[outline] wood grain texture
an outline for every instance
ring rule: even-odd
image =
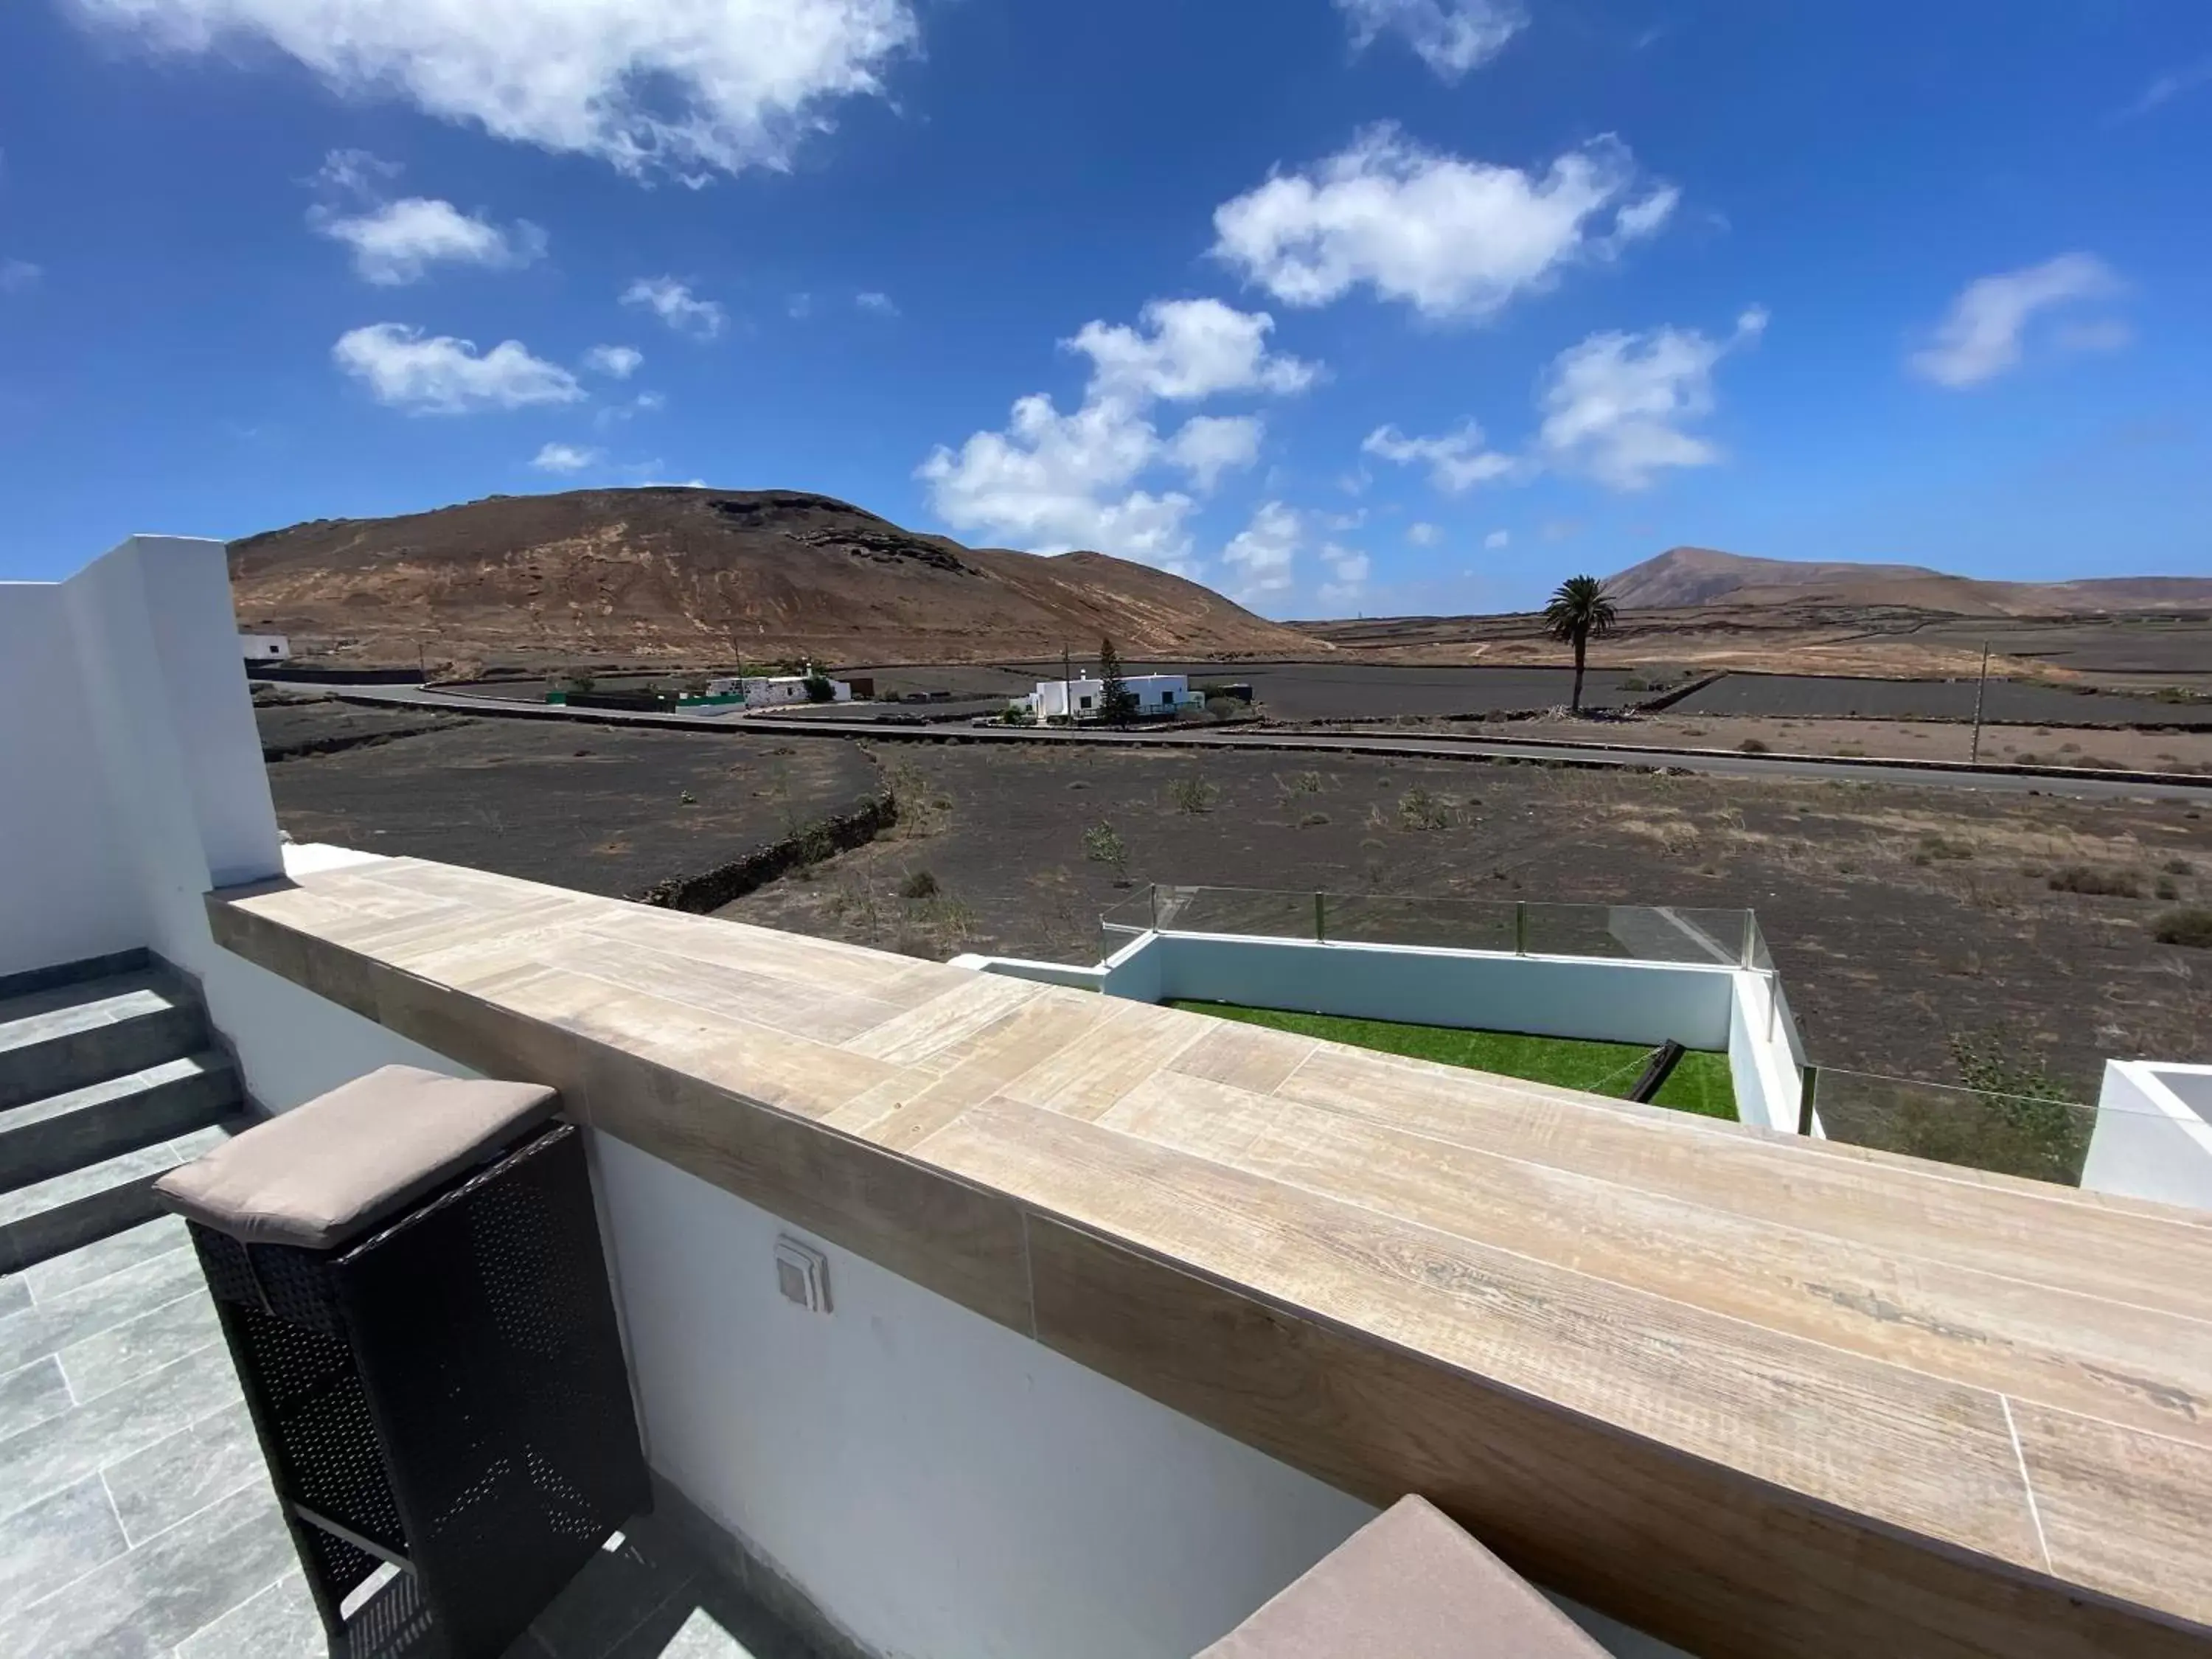
[[[2008,1563],[2040,1567],[2044,1557],[1997,1395],[1798,1343],[1751,1322],[1720,1318],[1454,1235],[1301,1192],[1065,1116],[1000,1100],[979,1108],[923,1146],[932,1159],[987,1185],[1022,1191],[1036,1207],[1176,1262],[1247,1285],[1266,1280],[1276,1297],[1304,1317],[1363,1329],[1421,1352],[1484,1386],[1540,1398],[1684,1454],[1725,1462],[1747,1437],[1765,1448],[1771,1476],[1796,1492],[1904,1528],[1949,1538]]]
[[[1158,1145],[1473,1238],[1723,1316],[1923,1372],[2042,1400],[2212,1446],[2212,1401],[2199,1396],[2191,1349],[2212,1340],[2212,1329],[2177,1316],[1974,1271],[1838,1252],[1825,1236],[1692,1204],[1671,1196],[1164,1072],[1129,1091],[1102,1123]]]
[[[1417,1354],[1292,1314],[1072,1226],[1032,1217],[1029,1235],[1039,1340],[1074,1359],[1379,1506],[1410,1492],[1427,1497],[1524,1575],[1710,1659],[1905,1655],[1922,1659],[2079,1659],[2124,1654],[2133,1659],[2203,1659],[2204,1638],[2077,1595],[2050,1579],[1985,1566],[1842,1515],[1759,1492],[1721,1472],[1510,1394],[1476,1389]]]
[[[482,1070],[554,1084],[593,1125],[1178,1408],[1378,1503],[1422,1491],[1540,1581],[1707,1656],[2211,1654],[2212,1224],[2191,1213],[1786,1137],[1281,1033],[404,859],[211,898],[216,937],[239,954]]]

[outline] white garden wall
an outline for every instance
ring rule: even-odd
[[[2153,1062],[2107,1060],[2081,1184],[2089,1189],[2212,1210],[2212,1066],[2170,1065]]]
[[[1734,974],[1721,967],[1304,940],[1280,940],[1206,934],[1155,933],[1140,951],[1122,953],[1107,977],[1106,992],[1145,1000],[1200,1000],[1350,1017],[1656,1045],[1671,1038],[1697,1050],[1728,1048]]]

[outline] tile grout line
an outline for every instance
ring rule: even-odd
[[[2021,1442],[2008,1395],[1999,1391],[1998,1395],[2022,1481],[2028,1510],[2046,1571],[2055,1571]]]

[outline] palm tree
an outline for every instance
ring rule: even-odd
[[[1549,600],[1542,617],[1549,635],[1573,647],[1575,673],[1570,708],[1579,714],[1588,641],[1594,637],[1602,637],[1612,631],[1617,620],[1613,605],[1601,579],[1586,574],[1571,577],[1561,583]]]

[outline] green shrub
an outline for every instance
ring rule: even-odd
[[[1218,795],[1218,791],[1200,775],[1194,775],[1176,780],[1170,787],[1170,796],[1180,812],[1189,815],[1201,815],[1209,811]]]
[[[1107,864],[1114,871],[1118,882],[1126,883],[1129,854],[1126,844],[1109,822],[1103,821],[1084,830],[1082,839],[1086,860]]]
[[[2167,860],[2161,867],[2164,872],[2172,876],[2186,876],[2193,873],[2194,867],[2189,860],[2179,858]]]
[[[2050,890],[2095,896],[2141,897],[2142,890],[2140,879],[2133,871],[2098,868],[2076,863],[2059,867],[2046,878]]]
[[[1741,751],[1748,754],[1762,754],[1769,752],[1769,745],[1764,741],[1755,737],[1745,738],[1738,746]]]
[[[940,890],[939,882],[931,871],[921,869],[913,872],[902,881],[898,890],[901,897],[908,900],[921,900],[937,896]]]
[[[1449,822],[1449,804],[1418,784],[1407,791],[1398,805],[1401,826],[1410,830],[1432,830],[1446,828]]]
[[[2200,906],[2179,908],[2162,915],[2154,925],[2154,937],[2161,943],[2200,949],[2212,949],[2212,909]]]

